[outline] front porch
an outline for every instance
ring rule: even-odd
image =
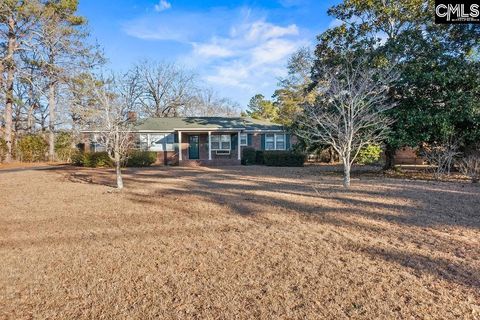
[[[239,165],[241,162],[241,131],[229,130],[213,131],[182,131],[180,130],[176,133],[179,147],[178,160],[180,166],[210,166],[233,165]]]

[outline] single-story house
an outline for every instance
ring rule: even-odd
[[[167,118],[149,118],[138,122],[134,129],[136,136],[137,145],[140,149],[157,152],[157,164],[202,165],[233,165],[240,164],[242,149],[246,147],[252,147],[258,150],[289,150],[296,141],[295,137],[289,134],[284,126],[266,121],[243,117],[169,117]],[[84,141],[85,151],[99,151],[103,148],[95,141],[95,133],[86,131],[88,135],[88,141]]]

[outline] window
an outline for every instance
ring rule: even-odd
[[[265,150],[285,150],[286,148],[286,138],[285,134],[266,134],[265,137]]]
[[[219,150],[220,148],[220,136],[218,135],[212,135],[211,138],[211,146],[212,150]]]
[[[222,135],[221,138],[221,149],[224,150],[230,150],[231,148],[231,136],[229,135]]]
[[[165,150],[168,151],[174,151],[174,134],[167,134],[165,138],[165,142],[166,146]]]
[[[275,149],[278,150],[285,150],[285,135],[281,134],[276,134],[275,137]]]
[[[96,134],[93,134],[93,136],[91,140],[91,143],[90,147],[93,152],[102,152],[106,151],[106,148],[104,139],[105,138],[100,135]]]
[[[148,145],[148,138],[146,134],[141,134],[139,138],[139,148],[143,150],[147,150],[149,146]]]
[[[141,135],[140,139],[141,145],[147,145],[149,150],[154,151],[174,151],[174,134],[150,134],[145,136]],[[148,141],[145,141],[145,137],[146,139]]]
[[[212,150],[230,150],[231,148],[231,136],[229,135],[211,135],[211,146]]]
[[[240,136],[240,146],[247,146],[248,144],[248,134],[241,133]]]
[[[265,150],[275,150],[275,135],[273,134],[266,134],[265,137]]]

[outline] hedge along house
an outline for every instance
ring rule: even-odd
[[[157,164],[174,165],[178,164],[187,166],[202,165],[210,165],[214,166],[225,165],[237,165],[241,163],[242,148],[249,147],[259,150],[289,150],[296,139],[290,135],[282,125],[255,119],[240,117],[170,117],[168,118],[149,118],[140,122],[134,129],[140,149],[157,152]],[[94,133],[90,133],[89,150],[94,151],[103,149],[94,139]]]

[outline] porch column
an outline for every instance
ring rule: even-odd
[[[241,135],[241,131],[238,131],[238,138],[237,140],[238,144],[237,142],[238,148],[238,160],[241,160],[241,142],[240,144],[241,140],[240,135]]]
[[[208,158],[209,156],[208,160],[212,160],[211,145],[211,131],[208,131],[208,149],[209,151]]]
[[[178,131],[178,135],[179,147],[179,161],[182,161],[182,151],[183,153],[182,146],[182,138],[181,131]]]

